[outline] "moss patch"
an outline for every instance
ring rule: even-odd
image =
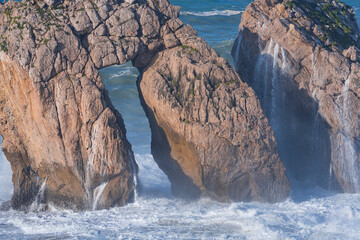
[[[351,7],[340,1],[336,0],[334,4],[327,2],[324,0],[315,0],[314,3],[308,3],[305,1],[289,0],[285,0],[283,3],[287,8],[292,9],[296,7],[302,9],[306,14],[305,18],[311,21],[320,28],[320,30],[325,34],[322,36],[316,36],[324,45],[329,40],[337,45],[339,45],[346,49],[352,46],[357,44],[350,35],[354,33],[354,30],[347,24],[345,19],[350,19],[355,21],[355,17],[351,10]],[[300,24],[299,18],[295,18],[291,20]],[[313,32],[307,32],[310,34],[315,35]]]

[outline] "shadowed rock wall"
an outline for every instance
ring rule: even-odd
[[[258,94],[264,110],[272,125],[279,147],[280,158],[285,162],[289,175],[300,181],[309,180],[326,187],[335,188],[339,187],[346,192],[360,192],[359,109],[359,49],[359,29],[357,25],[353,9],[344,3],[332,1],[287,1],[274,0],[272,1],[255,1],[248,6],[242,17],[239,36],[234,46],[233,54],[240,76],[253,87]]]

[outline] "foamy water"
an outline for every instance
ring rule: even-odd
[[[225,10],[214,10],[212,11],[197,12],[185,11],[181,12],[182,15],[187,15],[200,16],[204,17],[215,16],[227,16],[238,15],[242,13],[243,13],[243,11]]]
[[[102,69],[101,74],[114,106],[122,113],[127,130],[127,136],[132,145],[139,168],[138,195],[136,202],[123,207],[106,210],[77,213],[65,210],[53,210],[49,212],[27,214],[13,210],[6,212],[0,211],[0,239],[297,239],[360,239],[360,194],[339,194],[319,188],[312,188],[293,186],[294,190],[287,201],[275,204],[251,203],[220,203],[207,199],[189,202],[171,197],[170,184],[166,176],[158,167],[151,155],[150,146],[151,137],[149,125],[139,101],[135,82],[139,72],[129,64]],[[237,32],[241,14],[217,14],[227,10],[243,11],[250,0],[242,1],[198,1],[182,0],[171,3],[184,6],[181,11],[195,13],[218,13],[207,16],[186,14],[182,17],[183,21],[193,25],[202,37],[222,56],[231,61],[230,51]],[[0,203],[10,199],[12,190],[10,165],[0,152]],[[352,3],[360,5],[356,0]]]
[[[32,238],[45,238],[72,239],[76,237],[80,239],[92,239],[96,238],[109,239],[360,239],[359,231],[360,221],[359,195],[334,195],[323,193],[328,196],[309,199],[298,203],[292,200],[276,204],[244,203],[221,204],[207,199],[202,199],[192,203],[166,197],[147,195],[141,196],[136,203],[130,204],[124,207],[98,211],[78,213],[66,211],[59,211],[43,213],[32,213],[26,214],[14,211],[6,212],[0,212],[0,236],[9,239]],[[317,195],[320,193],[315,189],[312,193]]]
[[[119,207],[108,210],[92,211],[78,213],[65,210],[53,210],[49,212],[37,213],[25,213],[12,210],[7,212],[0,212],[0,239],[40,239],[44,238],[57,239],[207,239],[360,239],[359,231],[360,225],[360,195],[338,194],[318,188],[312,189],[296,189],[287,201],[275,204],[251,203],[219,203],[206,198],[191,202],[173,198],[170,193],[170,184],[166,176],[158,167],[150,153],[150,129],[144,113],[140,105],[135,84],[137,72],[129,63],[121,67],[116,66],[105,69],[101,71],[106,86],[115,105],[122,113],[127,127],[128,137],[133,146],[136,161],[139,166],[138,198],[136,202],[123,207]]]

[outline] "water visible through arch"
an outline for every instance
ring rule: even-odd
[[[131,144],[135,155],[135,159],[139,167],[138,177],[139,181],[138,190],[145,195],[151,195],[170,196],[170,183],[167,177],[163,171],[159,169],[151,154],[151,131],[148,120],[140,103],[139,95],[136,83],[139,73],[137,69],[129,62],[125,64],[107,67],[99,71],[106,89],[107,89],[113,105],[121,114],[125,123],[127,138]]]
[[[0,148],[0,205],[4,202],[8,201],[11,199],[13,191],[12,175],[12,171],[10,163],[7,160],[4,154]],[[0,146],[1,146],[3,139],[3,138],[0,134]]]

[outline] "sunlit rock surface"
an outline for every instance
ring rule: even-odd
[[[289,184],[285,175],[285,168],[279,160],[272,131],[253,91],[243,83],[233,69],[204,42],[190,26],[184,26],[178,18],[179,8],[171,5],[166,1],[60,1],[10,2],[0,6],[0,81],[1,133],[4,137],[3,150],[13,169],[14,194],[11,205],[16,209],[43,210],[51,205],[78,210],[107,208],[124,204],[132,200],[134,194],[136,165],[121,116],[113,107],[99,75],[98,69],[131,61],[139,69],[143,76],[139,81],[143,105],[149,117],[153,136],[152,148],[155,159],[172,181],[174,192],[181,196],[196,197],[207,195],[218,199],[275,201],[287,198],[289,191]]]

